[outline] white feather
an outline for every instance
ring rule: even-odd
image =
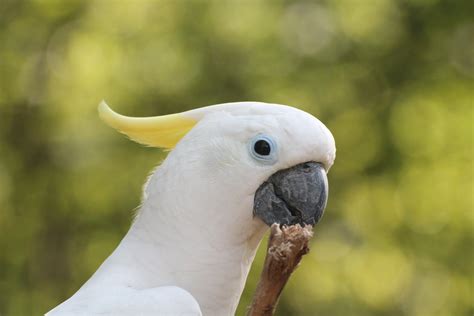
[[[47,315],[201,315],[234,315],[252,262],[259,243],[267,228],[265,224],[253,216],[253,196],[259,185],[275,172],[306,161],[318,161],[329,169],[335,158],[334,140],[328,129],[318,120],[307,113],[288,106],[251,102],[240,102],[213,106],[190,111],[183,114],[199,120],[198,124],[181,140],[160,167],[156,169],[149,179],[145,188],[143,203],[131,228],[118,247],[93,276],[75,295],[52,311]],[[272,165],[263,165],[252,159],[248,152],[248,140],[260,133],[270,134],[278,143],[278,162]]]

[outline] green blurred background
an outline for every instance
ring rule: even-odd
[[[473,315],[473,195],[474,1],[428,0],[238,1],[90,1],[56,0],[18,1],[0,0],[0,315],[40,315],[73,294],[113,250],[127,230],[148,172],[166,156],[162,150],[139,147],[100,122],[95,109],[103,98],[120,113],[138,116],[160,115],[223,102],[253,100],[293,105],[316,115],[330,128],[336,138],[338,158],[329,175],[331,191],[327,213],[317,229],[311,253],[306,257],[283,293],[277,315]],[[259,276],[263,252],[259,251],[237,314],[243,315]]]

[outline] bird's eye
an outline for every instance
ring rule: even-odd
[[[276,156],[277,152],[276,143],[271,136],[264,135],[260,134],[251,139],[249,148],[251,156],[255,159],[267,163],[274,163],[277,157]]]
[[[268,141],[261,139],[263,140],[258,140],[254,145],[254,150],[256,154],[263,156],[268,156],[271,152],[271,146]]]

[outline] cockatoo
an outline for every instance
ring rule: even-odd
[[[171,150],[165,160],[150,176],[144,188],[142,203],[130,229],[116,249],[85,284],[70,298],[46,314],[49,315],[234,315],[256,250],[267,228],[273,223],[288,224],[315,224],[321,217],[325,208],[328,194],[327,173],[335,160],[335,141],[327,127],[312,115],[290,106],[253,102],[239,102],[215,105],[196,109],[181,113],[155,117],[134,118],[116,114],[103,101],[99,106],[100,117],[109,125],[138,143]]]

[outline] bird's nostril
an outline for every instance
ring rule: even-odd
[[[303,167],[303,171],[306,172],[310,172],[312,168],[310,164],[311,163],[304,163],[302,167]]]

